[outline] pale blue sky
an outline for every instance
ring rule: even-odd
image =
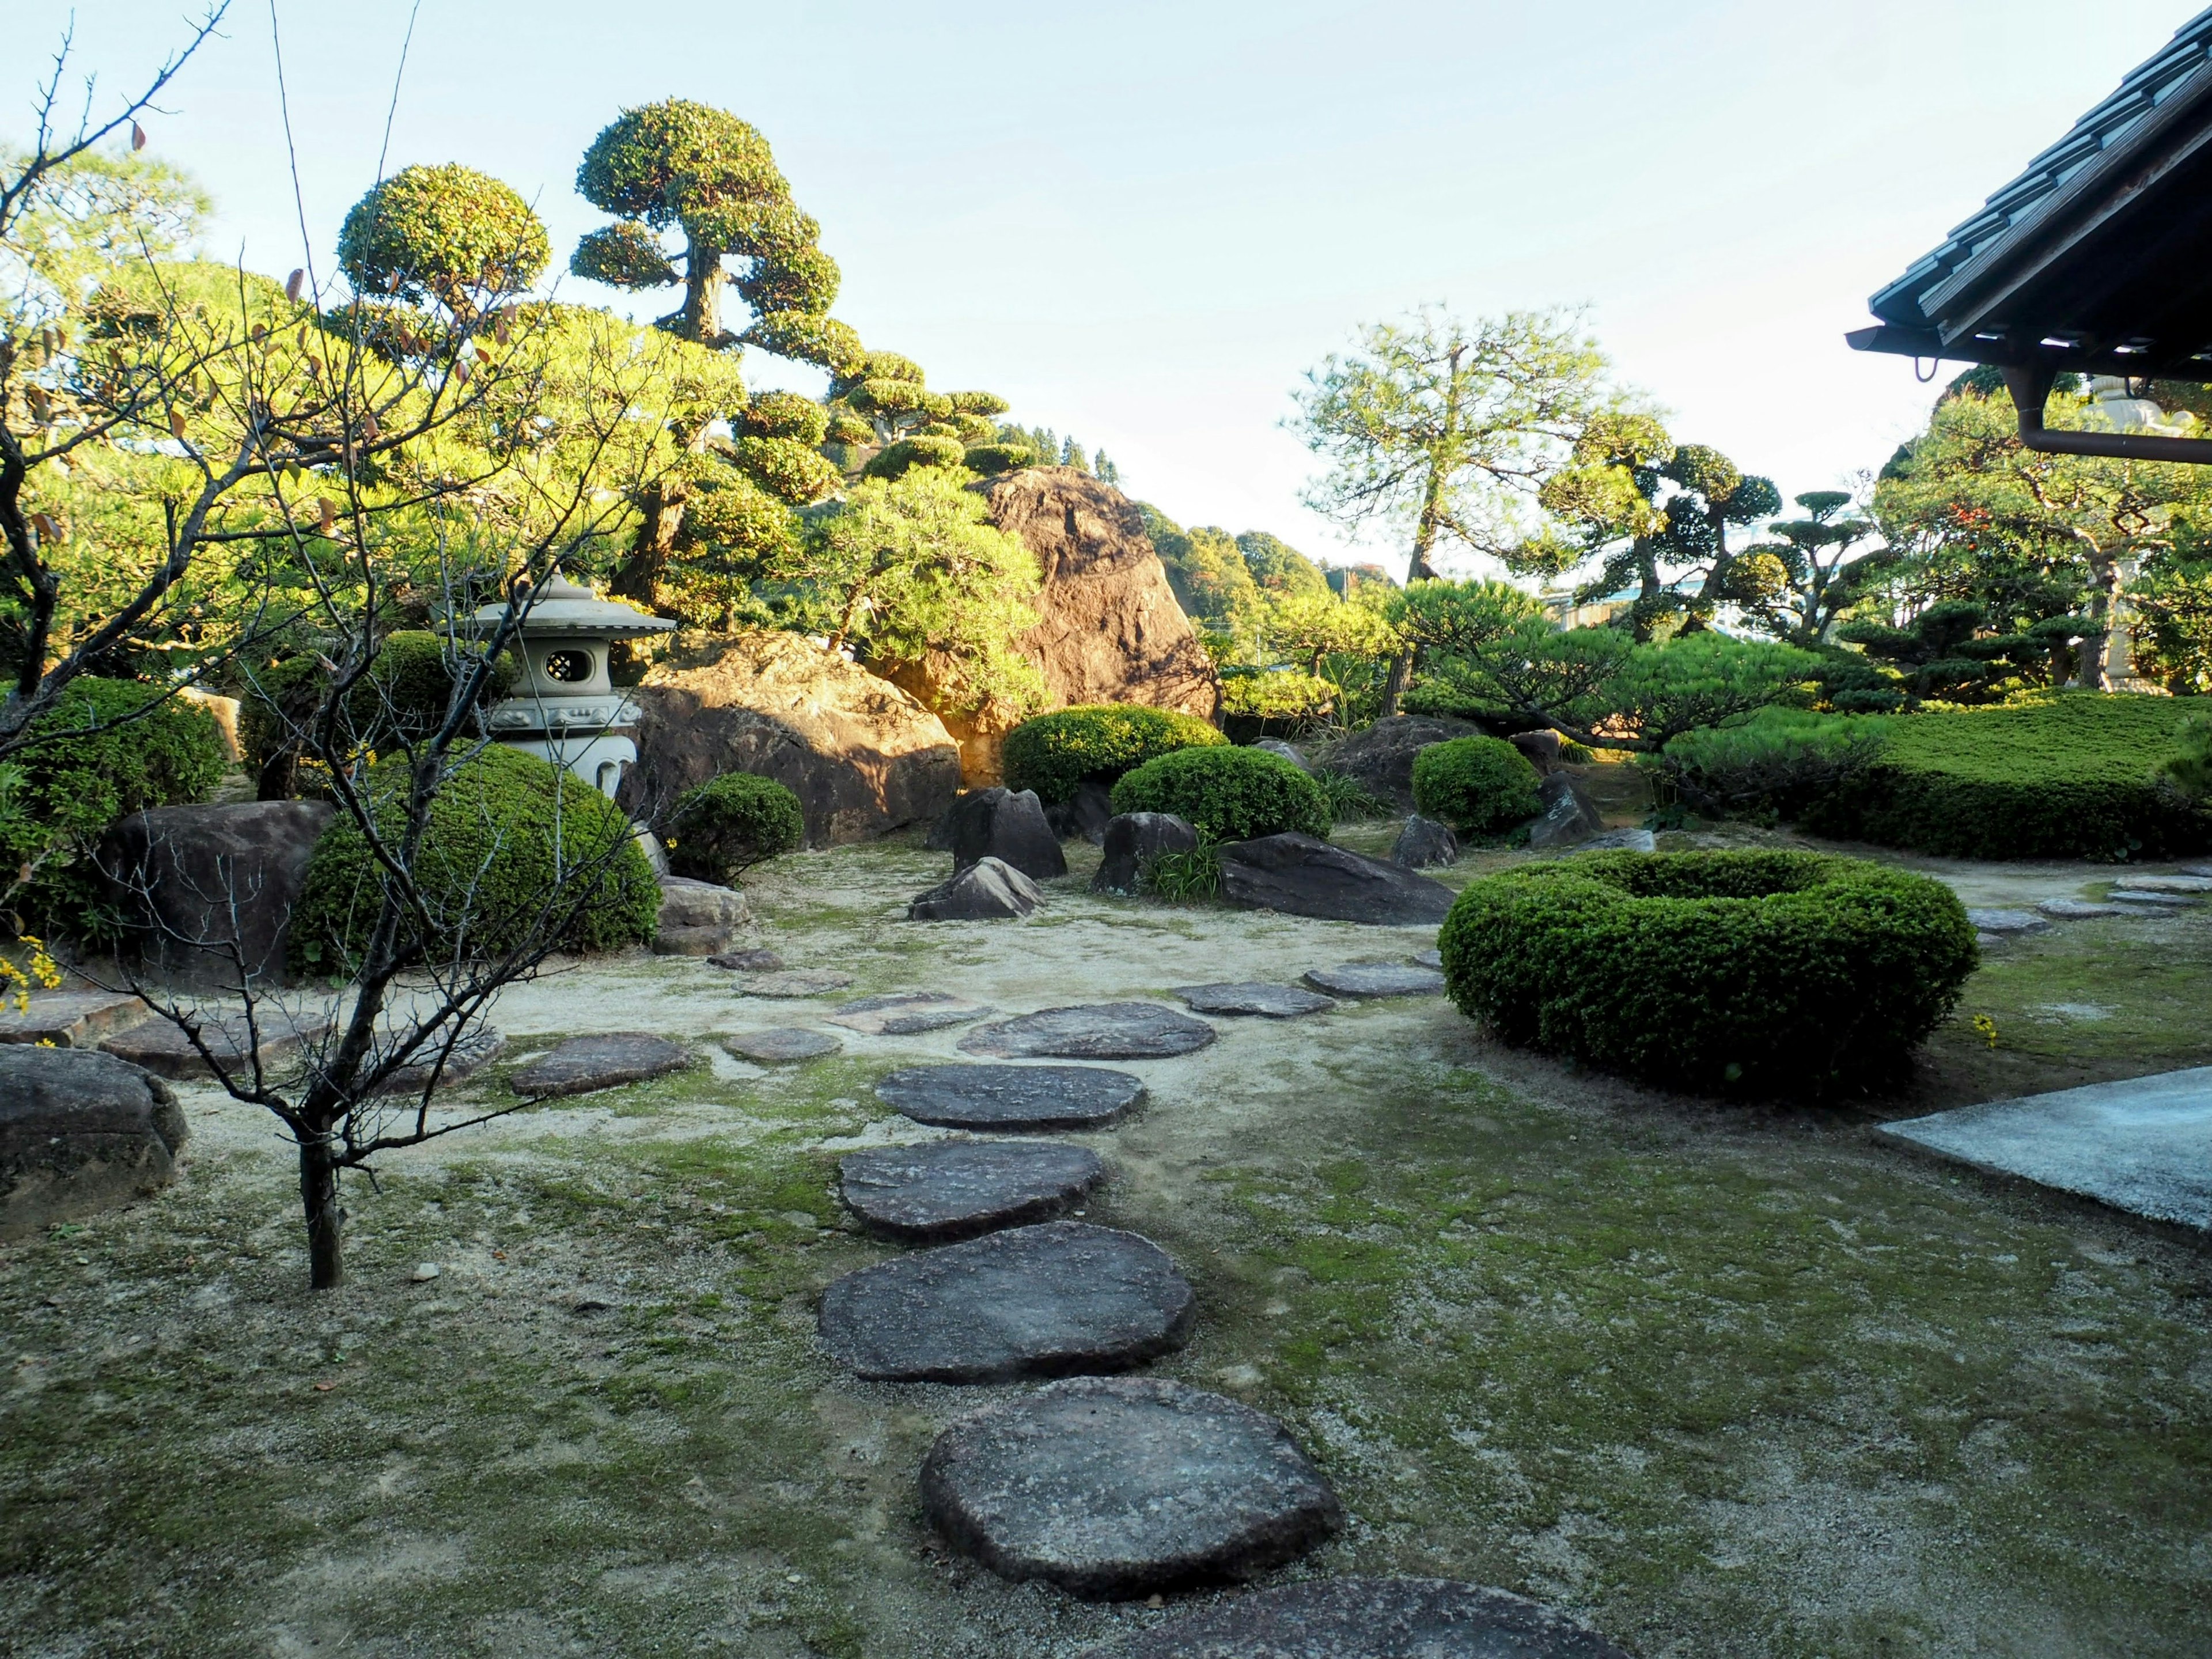
[[[1437,300],[1464,312],[1579,302],[1626,379],[1672,411],[1677,437],[1718,445],[1793,495],[1879,465],[1927,407],[1906,362],[1849,354],[1839,336],[1866,321],[1864,297],[1935,243],[2192,15],[2188,0],[1595,0],[1582,3],[1092,3],[1086,6],[693,3],[689,0],[424,0],[393,132],[391,166],[459,160],[504,178],[538,204],[560,260],[599,217],[571,189],[580,151],[622,106],[677,94],[726,106],[762,130],[845,275],[839,311],[871,343],[915,356],[942,389],[982,386],[1012,399],[1015,415],[1105,446],[1135,492],[1183,521],[1272,529],[1317,556],[1366,556],[1297,505],[1310,457],[1279,424],[1300,374],[1365,321]],[[301,247],[276,110],[268,0],[243,0],[149,125],[155,152],[197,172],[220,204],[213,252],[281,275]],[[372,181],[408,3],[278,0],[309,229],[323,270],[345,210]],[[157,61],[192,0],[79,0],[80,61],[118,90]],[[52,0],[0,0],[0,140],[24,137],[33,75],[72,9]],[[612,298],[569,280],[569,297]]]

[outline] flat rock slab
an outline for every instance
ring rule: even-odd
[[[468,1079],[499,1057],[507,1046],[506,1037],[495,1029],[485,1028],[466,1034],[450,1047],[440,1064],[436,1043],[426,1044],[415,1061],[393,1073],[376,1092],[386,1095],[418,1094],[434,1079],[438,1088],[452,1086]]]
[[[1355,963],[1309,971],[1303,978],[1316,989],[1338,996],[1361,999],[1437,994],[1445,989],[1443,976],[1437,969],[1402,963]]]
[[[1187,1054],[1212,1043],[1217,1035],[1212,1026],[1158,1003],[1123,1002],[1051,1008],[982,1026],[962,1039],[958,1046],[963,1052],[1012,1058],[1031,1057],[1106,1059],[1164,1058]]]
[[[1441,950],[1432,949],[1415,953],[1411,959],[1415,965],[1435,970],[1441,971],[1443,965]]]
[[[1986,1170],[2016,1176],[2159,1220],[2212,1230],[2212,1066],[1984,1103],[1886,1125],[1880,1133]]]
[[[853,976],[831,970],[806,970],[801,969],[752,974],[740,980],[738,988],[744,994],[773,1000],[799,1000],[817,997],[850,987]]]
[[[1980,933],[1989,934],[2015,934],[2043,930],[2051,926],[2049,918],[2033,910],[1969,908],[1966,912],[1967,919]]]
[[[1656,852],[1656,833],[1644,828],[1629,828],[1597,834],[1581,842],[1572,849],[1577,853],[1610,851],[1625,851],[1650,854]]]
[[[149,1006],[136,995],[96,991],[40,991],[32,993],[27,1008],[19,1011],[11,1000],[0,1004],[0,1043],[50,1044],[60,1048],[94,1048],[104,1037],[141,1024],[151,1015]]]
[[[1296,988],[1265,982],[1228,982],[1181,988],[1175,992],[1196,1012],[1219,1015],[1253,1015],[1279,1018],[1295,1018],[1328,1010],[1337,1006],[1331,998]]]
[[[2058,920],[2079,920],[2115,916],[2128,914],[2124,907],[2076,899],[2062,897],[2043,901],[2035,907],[2044,915]]]
[[[2132,877],[2122,884],[2130,889],[2155,893],[2212,895],[2212,877],[2199,873],[2185,873],[2175,876],[2147,875]]]
[[[1013,1229],[895,1259],[841,1278],[824,1292],[818,1319],[821,1339],[831,1355],[864,1379],[971,1383],[1122,1370],[1183,1346],[1195,1319],[1195,1295],[1164,1250],[1134,1234],[1068,1220]]]
[[[723,1040],[723,1048],[732,1055],[752,1061],[772,1063],[789,1062],[815,1058],[841,1050],[841,1041],[828,1034],[797,1028],[774,1028],[743,1033]]]
[[[2108,893],[2108,901],[2114,904],[2133,907],[2146,910],[2172,910],[2201,906],[2204,901],[2199,896],[2157,890],[2117,888]]]
[[[948,1064],[906,1068],[887,1075],[875,1086],[878,1097],[894,1109],[919,1122],[957,1128],[994,1130],[1105,1128],[1117,1122],[1146,1097],[1145,1085],[1133,1074],[1099,1067],[1075,1066]]]
[[[331,1030],[332,1019],[323,1014],[293,1015],[277,1009],[258,1011],[251,1030],[242,1017],[209,1020],[201,1026],[201,1040],[213,1057],[234,1075],[252,1066],[248,1050],[258,1047],[258,1060],[264,1069],[281,1066],[295,1056],[304,1043],[323,1037]],[[155,1018],[101,1040],[99,1048],[161,1077],[181,1081],[214,1076],[214,1068],[178,1026],[167,1018]]]
[[[1625,1650],[1560,1612],[1501,1590],[1438,1580],[1346,1578],[1304,1582],[1262,1590],[1147,1633],[1112,1650],[1115,1659],[1631,1659]]]
[[[866,1035],[911,1035],[971,1022],[995,1012],[993,1007],[949,994],[934,992],[888,994],[846,1003],[828,1018],[830,1022]]]
[[[569,1039],[512,1076],[510,1085],[517,1093],[535,1097],[556,1097],[588,1092],[664,1075],[691,1066],[692,1055],[681,1045],[653,1035],[632,1032],[580,1036]]]
[[[786,965],[782,957],[775,951],[763,948],[748,948],[711,955],[706,958],[710,966],[743,972],[774,972],[782,970]]]
[[[958,1420],[939,1436],[925,1459],[920,1481],[925,1515],[954,1546],[1010,1580],[1042,1579],[1081,1596],[1135,1597],[1195,1582],[1249,1577],[1291,1559],[1324,1539],[1342,1523],[1338,1498],[1280,1423],[1241,1403],[1167,1380],[1082,1378],[1057,1383]]]
[[[1221,899],[1233,908],[1270,909],[1279,914],[1385,925],[1437,924],[1447,916],[1457,896],[1450,887],[1415,872],[1301,834],[1285,833],[1222,846],[1218,852]]]
[[[941,1242],[995,1229],[1025,1225],[1054,1218],[1092,1190],[1103,1178],[1106,1166],[1094,1152],[1064,1142],[951,1140],[871,1150],[848,1154],[840,1164],[840,1193],[845,1203],[872,1229],[911,1242]]]

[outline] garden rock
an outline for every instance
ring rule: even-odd
[[[1292,1559],[1326,1538],[1342,1523],[1342,1509],[1331,1487],[1279,1422],[1239,1402],[1164,1379],[1085,1377],[1054,1384],[956,1421],[931,1446],[920,1477],[924,1515],[955,1547],[1009,1580],[1042,1579],[1084,1597],[1134,1597],[1197,1582],[1250,1577]]]
[[[1559,1611],[1502,1590],[1436,1579],[1318,1579],[1267,1589],[1150,1632],[1112,1650],[1113,1659],[1631,1659],[1625,1650]]]
[[[2153,912],[2174,910],[2201,906],[2204,900],[2193,895],[2133,888],[2116,888],[2108,892],[2108,902]]]
[[[1261,738],[1254,741],[1251,747],[1276,756],[1290,762],[1304,771],[1311,773],[1312,766],[1294,745],[1283,739],[1273,738]]]
[[[866,1035],[906,1036],[972,1022],[995,1011],[992,1007],[945,993],[913,991],[862,999],[845,1004],[829,1018],[830,1022]]]
[[[1078,785],[1075,794],[1067,801],[1047,805],[1044,811],[1054,833],[1062,839],[1082,839],[1094,845],[1102,843],[1107,826],[1114,817],[1109,787],[1095,779],[1086,779]]]
[[[1452,890],[1431,878],[1294,831],[1222,846],[1218,852],[1222,900],[1238,908],[1273,910],[1281,914],[1386,925],[1418,925],[1439,923],[1449,911],[1455,898]]]
[[[750,919],[749,907],[743,893],[731,888],[694,878],[664,875],[659,881],[663,901],[652,948],[656,954],[710,957],[726,951],[738,930]]]
[[[1455,833],[1446,824],[1416,813],[1407,818],[1394,846],[1389,861],[1404,868],[1415,869],[1450,866],[1457,861],[1461,853]]]
[[[1411,959],[1416,965],[1433,969],[1441,970],[1443,965],[1441,950],[1431,949],[1415,953]]]
[[[1441,994],[1445,988],[1443,976],[1435,969],[1399,963],[1348,963],[1308,972],[1303,976],[1308,984],[1333,995],[1362,1000],[1399,996]]]
[[[1482,734],[1482,728],[1468,721],[1446,717],[1398,715],[1382,720],[1329,749],[1319,760],[1328,769],[1352,777],[1370,794],[1393,805],[1401,812],[1413,812],[1412,771],[1415,757],[1422,748],[1458,738]]]
[[[772,972],[782,970],[787,964],[778,952],[766,948],[750,948],[718,953],[707,957],[709,965],[726,969],[744,972]]]
[[[154,808],[128,816],[112,829],[100,854],[120,891],[123,908],[141,930],[142,952],[149,967],[174,981],[234,985],[240,968],[262,984],[283,981],[289,923],[315,843],[337,811],[328,802],[272,800]]]
[[[2132,890],[2173,895],[2197,895],[2212,894],[2212,877],[2185,873],[2179,876],[2145,875],[2130,877],[2123,885]]]
[[[1644,854],[1654,853],[1657,850],[1656,832],[1645,828],[1626,828],[1595,836],[1577,846],[1577,852],[1625,851]]]
[[[70,1220],[150,1194],[169,1182],[188,1131],[173,1092],[159,1079],[114,1056],[94,1050],[15,1044],[0,1049],[0,1238],[21,1238],[54,1223]]]
[[[1042,895],[1027,876],[994,857],[987,857],[957,873],[952,878],[917,896],[908,908],[910,921],[940,921],[1016,919],[1031,915],[1043,905]]]
[[[2129,914],[2124,907],[2107,903],[2097,903],[2074,898],[2060,897],[2040,902],[2035,908],[2045,915],[2057,920],[2080,920],[2116,916]]]
[[[732,1055],[752,1061],[768,1063],[790,1062],[814,1058],[838,1051],[842,1046],[838,1039],[827,1034],[798,1028],[773,1028],[739,1034],[724,1040],[723,1048]]]
[[[947,815],[956,873],[992,857],[1036,881],[1065,876],[1067,865],[1059,841],[1036,793],[994,787],[963,794]]]
[[[1263,982],[1225,982],[1178,988],[1176,992],[1195,1012],[1220,1015],[1251,1015],[1278,1018],[1296,1018],[1334,1008],[1333,999],[1297,988]]]
[[[439,1065],[434,1049],[426,1045],[428,1054],[395,1071],[375,1092],[384,1095],[418,1094],[435,1079],[438,1088],[449,1087],[465,1080],[501,1056],[507,1046],[507,1038],[495,1029],[483,1028],[465,1034],[451,1048]],[[418,1055],[425,1055],[425,1049],[417,1049]]]
[[[917,1122],[956,1128],[994,1130],[1102,1129],[1118,1122],[1146,1097],[1145,1085],[1131,1073],[1091,1066],[948,1064],[906,1068],[889,1074],[877,1084],[875,1093],[887,1105]]]
[[[854,1212],[877,1231],[906,1241],[933,1243],[1052,1219],[1091,1191],[1103,1179],[1105,1167],[1097,1155],[1083,1147],[1056,1142],[947,1139],[909,1146],[874,1149],[849,1154],[840,1164],[840,1195]]]
[[[136,995],[100,991],[34,991],[27,1007],[18,1011],[12,1000],[0,1001],[0,1044],[47,1044],[60,1048],[94,1048],[106,1036],[131,1028],[150,1017],[149,1006]]]
[[[800,801],[808,845],[817,847],[867,840],[935,817],[950,805],[960,785],[959,754],[941,720],[901,689],[793,633],[767,629],[719,638],[696,652],[678,653],[655,665],[630,695],[640,708],[637,762],[625,776],[620,799],[633,816],[645,817],[721,773],[740,770],[770,778],[788,787]]]
[[[787,969],[745,975],[738,981],[738,990],[745,995],[770,1000],[805,1000],[848,988],[852,982],[852,975],[825,969]]]
[[[250,1036],[257,1037],[259,1063],[265,1069],[277,1068],[296,1056],[304,1044],[323,1037],[331,1029],[332,1018],[323,1013],[296,1014],[274,1006],[257,1008],[252,1034],[243,1016],[206,1018],[201,1024],[200,1037],[211,1055],[234,1076],[251,1069]],[[172,1020],[156,1017],[100,1042],[102,1050],[159,1076],[178,1081],[213,1077],[213,1068]]]
[[[1194,1321],[1195,1295],[1164,1250],[1134,1234],[1071,1221],[1022,1227],[898,1258],[844,1276],[824,1291],[818,1320],[822,1341],[832,1356],[863,1379],[970,1383],[1122,1370],[1182,1346]]]
[[[1562,736],[1558,732],[1547,729],[1511,734],[1507,740],[1527,758],[1540,774],[1547,774],[1557,769],[1562,763]]]
[[[2000,935],[2024,933],[2047,929],[2051,925],[2049,919],[2031,910],[1969,908],[1966,911],[1967,921],[1982,933]]]
[[[578,1036],[568,1040],[512,1076],[509,1083],[516,1093],[533,1097],[556,1097],[585,1093],[661,1076],[691,1066],[690,1052],[674,1042],[650,1034],[632,1032]]]
[[[1528,845],[1534,851],[1559,850],[1586,842],[1604,831],[1602,817],[1576,781],[1565,772],[1553,772],[1542,778],[1538,789],[1545,808],[1530,826]]]
[[[1141,1059],[1172,1057],[1211,1045],[1217,1036],[1212,1026],[1154,1002],[1122,1002],[1053,1008],[984,1025],[963,1038],[958,1045],[963,1052],[1007,1058]]]
[[[1138,890],[1144,867],[1163,854],[1194,851],[1199,843],[1194,828],[1182,817],[1167,813],[1138,812],[1115,816],[1105,827],[1103,841],[1103,857],[1091,884],[1092,890],[1133,896]]]

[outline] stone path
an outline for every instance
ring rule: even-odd
[[[847,1003],[829,1017],[829,1022],[867,1035],[910,1036],[973,1021],[995,1012],[993,1007],[945,993],[912,991],[866,998]]]
[[[1164,1251],[1134,1234],[1069,1220],[1010,1230],[890,1261],[840,1278],[823,1293],[819,1332],[827,1351],[864,1379],[978,1383],[1121,1370],[1182,1346],[1194,1321],[1194,1294]]]
[[[722,969],[746,972],[772,972],[782,970],[786,965],[782,957],[775,951],[764,948],[749,948],[708,956],[706,959],[710,965]]]
[[[1116,1123],[1146,1097],[1145,1085],[1132,1074],[1098,1067],[950,1064],[906,1068],[887,1075],[875,1086],[878,1097],[896,1110],[919,1122],[956,1128],[1001,1130],[1100,1129]]]
[[[982,1026],[962,1039],[958,1046],[963,1052],[1011,1058],[1037,1057],[1098,1059],[1169,1058],[1200,1049],[1216,1040],[1213,1027],[1156,1002],[1124,1002],[1052,1008]]]
[[[692,1065],[691,1054],[680,1045],[654,1035],[631,1032],[580,1036],[567,1040],[509,1078],[510,1085],[517,1093],[534,1097],[557,1097],[588,1092],[664,1075]]]
[[[2204,901],[2197,896],[2156,890],[2116,887],[2108,893],[2108,902],[2153,913],[2175,910],[2201,906]]]
[[[1437,969],[1400,963],[1356,963],[1309,971],[1304,980],[1316,989],[1338,996],[1359,999],[1439,994],[1445,989],[1443,975]]]
[[[1094,1152],[1065,1143],[1045,1141],[982,1141],[958,1139],[854,1152],[840,1162],[840,1197],[875,1231],[909,1242],[938,1243],[994,1229],[1029,1224],[1054,1218],[1089,1194],[1104,1177],[1105,1165]]]
[[[837,1038],[830,1035],[799,1028],[770,1028],[743,1033],[724,1039],[723,1048],[734,1056],[756,1062],[777,1063],[801,1060],[838,1052],[842,1046]]]
[[[1009,1579],[1042,1579],[1081,1595],[1127,1597],[1210,1578],[1247,1577],[1285,1561],[1325,1538],[1342,1523],[1338,1498],[1280,1423],[1234,1401],[1164,1379],[1084,1377],[1055,1384],[957,1421],[936,1439],[922,1466],[921,1494],[925,1514],[955,1546]]]
[[[759,973],[744,975],[738,981],[738,988],[743,994],[767,999],[793,1000],[813,998],[851,986],[853,976],[831,970],[799,969]]]
[[[2045,915],[2059,920],[2077,920],[2113,916],[2126,914],[2122,907],[2065,897],[2044,900],[2035,908]]]
[[[1252,1015],[1278,1018],[1295,1018],[1335,1008],[1334,1000],[1310,991],[1271,983],[1247,982],[1220,983],[1181,988],[1176,992],[1195,1012],[1218,1015]]]
[[[1625,1650],[1559,1611],[1498,1589],[1440,1580],[1350,1578],[1304,1582],[1266,1589],[1146,1633],[1110,1651],[1114,1659],[1631,1659]]]
[[[37,991],[31,995],[27,1007],[18,1011],[12,1000],[0,1004],[0,1043],[50,1044],[63,1048],[93,1048],[103,1038],[144,1022],[151,1014],[149,1006],[136,995],[100,991]]]
[[[1968,921],[1979,933],[1995,935],[2011,935],[2045,930],[2051,925],[2049,918],[2033,910],[1969,908],[1966,912]]]

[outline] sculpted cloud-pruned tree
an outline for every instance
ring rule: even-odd
[[[1865,581],[1888,566],[1881,551],[1864,545],[1880,536],[1880,526],[1855,510],[1852,493],[1836,490],[1806,492],[1793,498],[1805,517],[1771,523],[1768,534],[1778,539],[1746,548],[1735,561],[1733,599],[1764,629],[1795,644],[1814,647],[1826,640],[1836,622],[1863,595]]]
[[[433,300],[454,314],[472,314],[489,295],[512,295],[531,287],[547,267],[551,250],[543,222],[516,191],[503,182],[462,165],[410,167],[377,185],[354,206],[343,224],[338,246],[340,265],[358,292],[390,295],[412,304]]]
[[[828,398],[831,439],[848,446],[877,447],[862,470],[869,477],[895,478],[915,465],[961,467],[988,476],[1030,463],[1039,458],[1025,446],[1005,441],[994,418],[1007,410],[1006,401],[986,391],[933,392],[919,364],[895,352],[870,351],[848,371],[833,377]]]

